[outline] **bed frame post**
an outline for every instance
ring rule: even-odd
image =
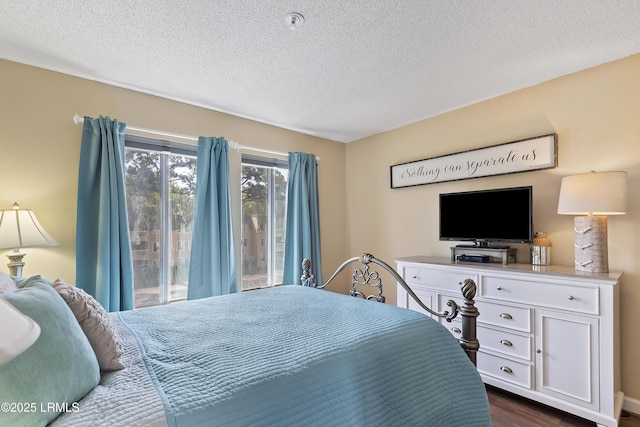
[[[471,279],[465,279],[461,284],[461,291],[464,298],[464,304],[458,309],[461,316],[462,326],[462,336],[459,340],[460,344],[474,365],[477,365],[477,352],[480,346],[479,341],[476,335],[476,323],[479,312],[475,304],[474,298],[476,294],[477,286],[475,282]]]
[[[303,273],[301,277],[301,282],[302,286],[313,287],[318,287],[315,280],[315,276],[311,272],[311,263],[310,259],[305,258],[302,263],[302,271]]]

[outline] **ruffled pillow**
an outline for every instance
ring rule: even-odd
[[[15,282],[11,277],[11,276],[4,272],[0,271],[0,294],[3,294],[13,292],[17,290],[18,288]]]
[[[125,368],[121,360],[122,350],[114,322],[99,302],[83,290],[58,279],[51,284],[57,292],[66,302],[79,323],[94,351],[102,371],[112,371]]]

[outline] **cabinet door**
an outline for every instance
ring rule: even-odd
[[[598,342],[599,337],[598,328],[598,319],[594,317],[577,315],[551,310],[535,309],[536,377],[536,389],[540,392],[586,407],[597,410],[599,405]]]

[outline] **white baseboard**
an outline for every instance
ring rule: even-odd
[[[640,415],[640,400],[635,399],[625,396],[624,398],[623,409],[629,412]]]

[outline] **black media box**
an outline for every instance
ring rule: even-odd
[[[490,260],[491,257],[487,255],[469,255],[463,254],[456,257],[459,262],[472,262],[485,263],[489,263],[491,259]]]

